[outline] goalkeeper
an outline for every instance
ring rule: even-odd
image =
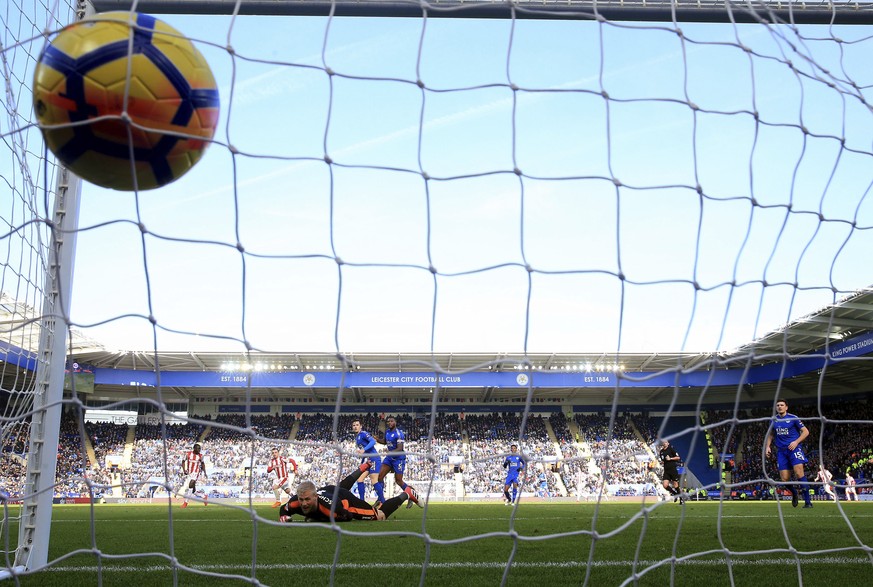
[[[387,500],[378,507],[371,505],[354,494],[351,489],[362,474],[370,469],[370,462],[366,462],[341,481],[340,486],[330,485],[318,488],[311,482],[307,481],[300,483],[297,488],[297,494],[292,496],[279,510],[279,522],[291,522],[293,515],[300,515],[310,522],[343,522],[355,520],[384,520],[400,507],[409,497],[405,492]]]

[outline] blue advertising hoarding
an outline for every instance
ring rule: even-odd
[[[831,346],[829,359],[823,353],[742,369],[702,369],[698,371],[638,372],[627,373],[543,371],[475,372],[452,374],[427,372],[352,372],[319,371],[275,372],[234,372],[168,371],[160,373],[160,385],[173,387],[204,388],[316,388],[486,388],[591,388],[618,387],[622,388],[661,387],[695,388],[752,384],[789,378],[873,351],[873,333],[869,333]],[[159,380],[155,372],[113,369],[97,369],[95,382],[99,384],[141,386],[156,386]]]
[[[160,385],[195,388],[318,388],[486,388],[593,388],[616,387],[624,388],[657,387],[695,388],[752,384],[789,378],[855,357],[873,352],[873,333],[867,333],[829,346],[827,356],[823,350],[788,361],[777,361],[770,364],[753,366],[746,369],[703,369],[686,372],[679,371],[614,373],[610,372],[515,371],[497,373],[483,372],[448,374],[429,372],[345,372],[326,371],[254,372],[165,371],[160,374]],[[158,385],[158,374],[152,371],[96,368],[94,384],[154,387]],[[0,360],[30,370],[36,369],[36,358],[34,354],[5,343],[0,343]]]

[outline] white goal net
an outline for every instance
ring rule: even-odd
[[[850,581],[873,566],[868,506],[873,470],[873,67],[873,3],[677,2],[324,2],[203,0],[9,1],[0,12],[4,115],[0,124],[0,433],[1,577],[25,584],[58,584],[60,578],[199,584],[221,579],[244,584],[352,583],[390,570],[401,584],[455,582],[460,572],[478,584],[633,584],[644,582],[743,584],[762,578],[820,585],[829,572]],[[34,106],[34,73],[41,55],[63,27],[97,11],[148,11],[188,37],[211,66],[221,100],[216,130],[202,158],[187,174],[156,190],[121,192],[78,181],[46,146]],[[389,415],[406,435],[406,477],[362,478],[350,490],[369,504],[416,488],[423,508],[390,510],[387,523],[286,524],[278,515],[300,481],[334,485],[360,464],[352,423],[373,434],[381,457],[391,457]],[[801,475],[766,450],[779,398],[805,423]],[[682,457],[677,495],[663,486],[662,439],[668,439]],[[128,86],[129,116],[167,100]],[[201,444],[208,477],[182,475],[194,443]],[[272,450],[293,461],[288,493],[278,485]],[[525,466],[517,488],[506,481],[515,445]]]

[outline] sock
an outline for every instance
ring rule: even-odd
[[[505,490],[504,493],[505,498],[507,501],[511,501],[511,498],[508,490]]]
[[[357,482],[357,491],[359,496],[362,500],[365,499],[366,491],[366,487],[364,482]]]
[[[511,501],[515,502],[517,495],[517,488],[513,488],[512,493],[512,497]]]
[[[401,490],[405,491],[407,489],[408,485],[404,482],[400,484],[400,486]]]
[[[377,496],[378,501],[385,504],[385,497],[383,492],[384,490],[384,483],[380,482],[376,482],[373,486]]]
[[[276,501],[280,501],[280,491],[278,488],[274,490],[275,500]]]
[[[408,499],[408,496],[404,493],[402,493],[384,502],[380,509],[385,514],[386,518],[396,511],[400,505]]]
[[[805,475],[801,477],[800,476],[799,481],[801,482],[800,486],[803,492],[803,497],[806,504],[810,504],[811,502],[808,481]]]

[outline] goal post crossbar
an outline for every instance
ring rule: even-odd
[[[599,20],[679,22],[740,23],[845,24],[873,24],[873,0],[842,1],[788,2],[776,0],[735,1],[729,0],[438,0],[431,2],[412,0],[142,0],[91,0],[96,11],[128,10],[135,4],[137,11],[156,14],[249,15],[386,17],[420,17],[425,11],[428,17]]]

